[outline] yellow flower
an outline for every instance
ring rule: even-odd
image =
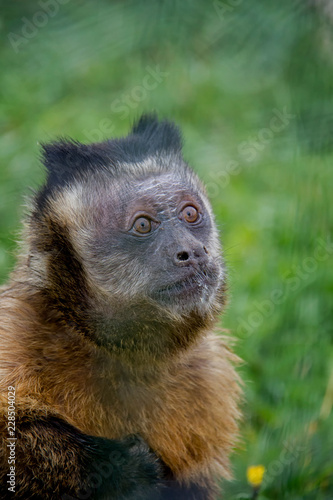
[[[265,467],[262,465],[259,465],[255,466],[251,466],[247,468],[247,479],[250,484],[254,487],[258,487],[262,484],[263,478],[265,471]]]

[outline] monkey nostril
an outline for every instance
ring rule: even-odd
[[[210,254],[209,253],[206,247],[204,245],[203,249],[206,254]]]
[[[189,258],[189,256],[188,252],[184,251],[177,253],[177,260],[180,261],[187,261]]]

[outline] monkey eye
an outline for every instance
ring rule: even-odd
[[[145,217],[140,217],[136,219],[133,225],[133,230],[134,228],[135,232],[142,234],[146,234],[152,231],[152,221],[149,219]]]
[[[180,215],[181,215],[181,218],[187,222],[192,224],[198,222],[200,219],[200,215],[198,211],[194,206],[188,205],[182,211]]]

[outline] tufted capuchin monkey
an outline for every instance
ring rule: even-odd
[[[46,184],[33,196],[25,222],[22,245],[17,265],[8,284],[0,290],[1,456],[1,499],[66,500],[212,500],[218,498],[219,480],[230,477],[228,456],[236,440],[240,391],[238,377],[233,366],[237,359],[223,338],[212,330],[225,301],[225,271],[215,222],[203,185],[182,158],[180,132],[171,122],[158,120],[155,115],[143,115],[127,137],[88,145],[72,141],[62,141],[43,146],[43,157],[47,172]]]

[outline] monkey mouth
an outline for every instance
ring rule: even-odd
[[[168,301],[169,300],[177,300],[202,297],[209,296],[211,292],[218,284],[218,278],[215,272],[206,271],[201,271],[179,280],[169,283],[162,287],[154,290],[152,297],[156,300]]]

